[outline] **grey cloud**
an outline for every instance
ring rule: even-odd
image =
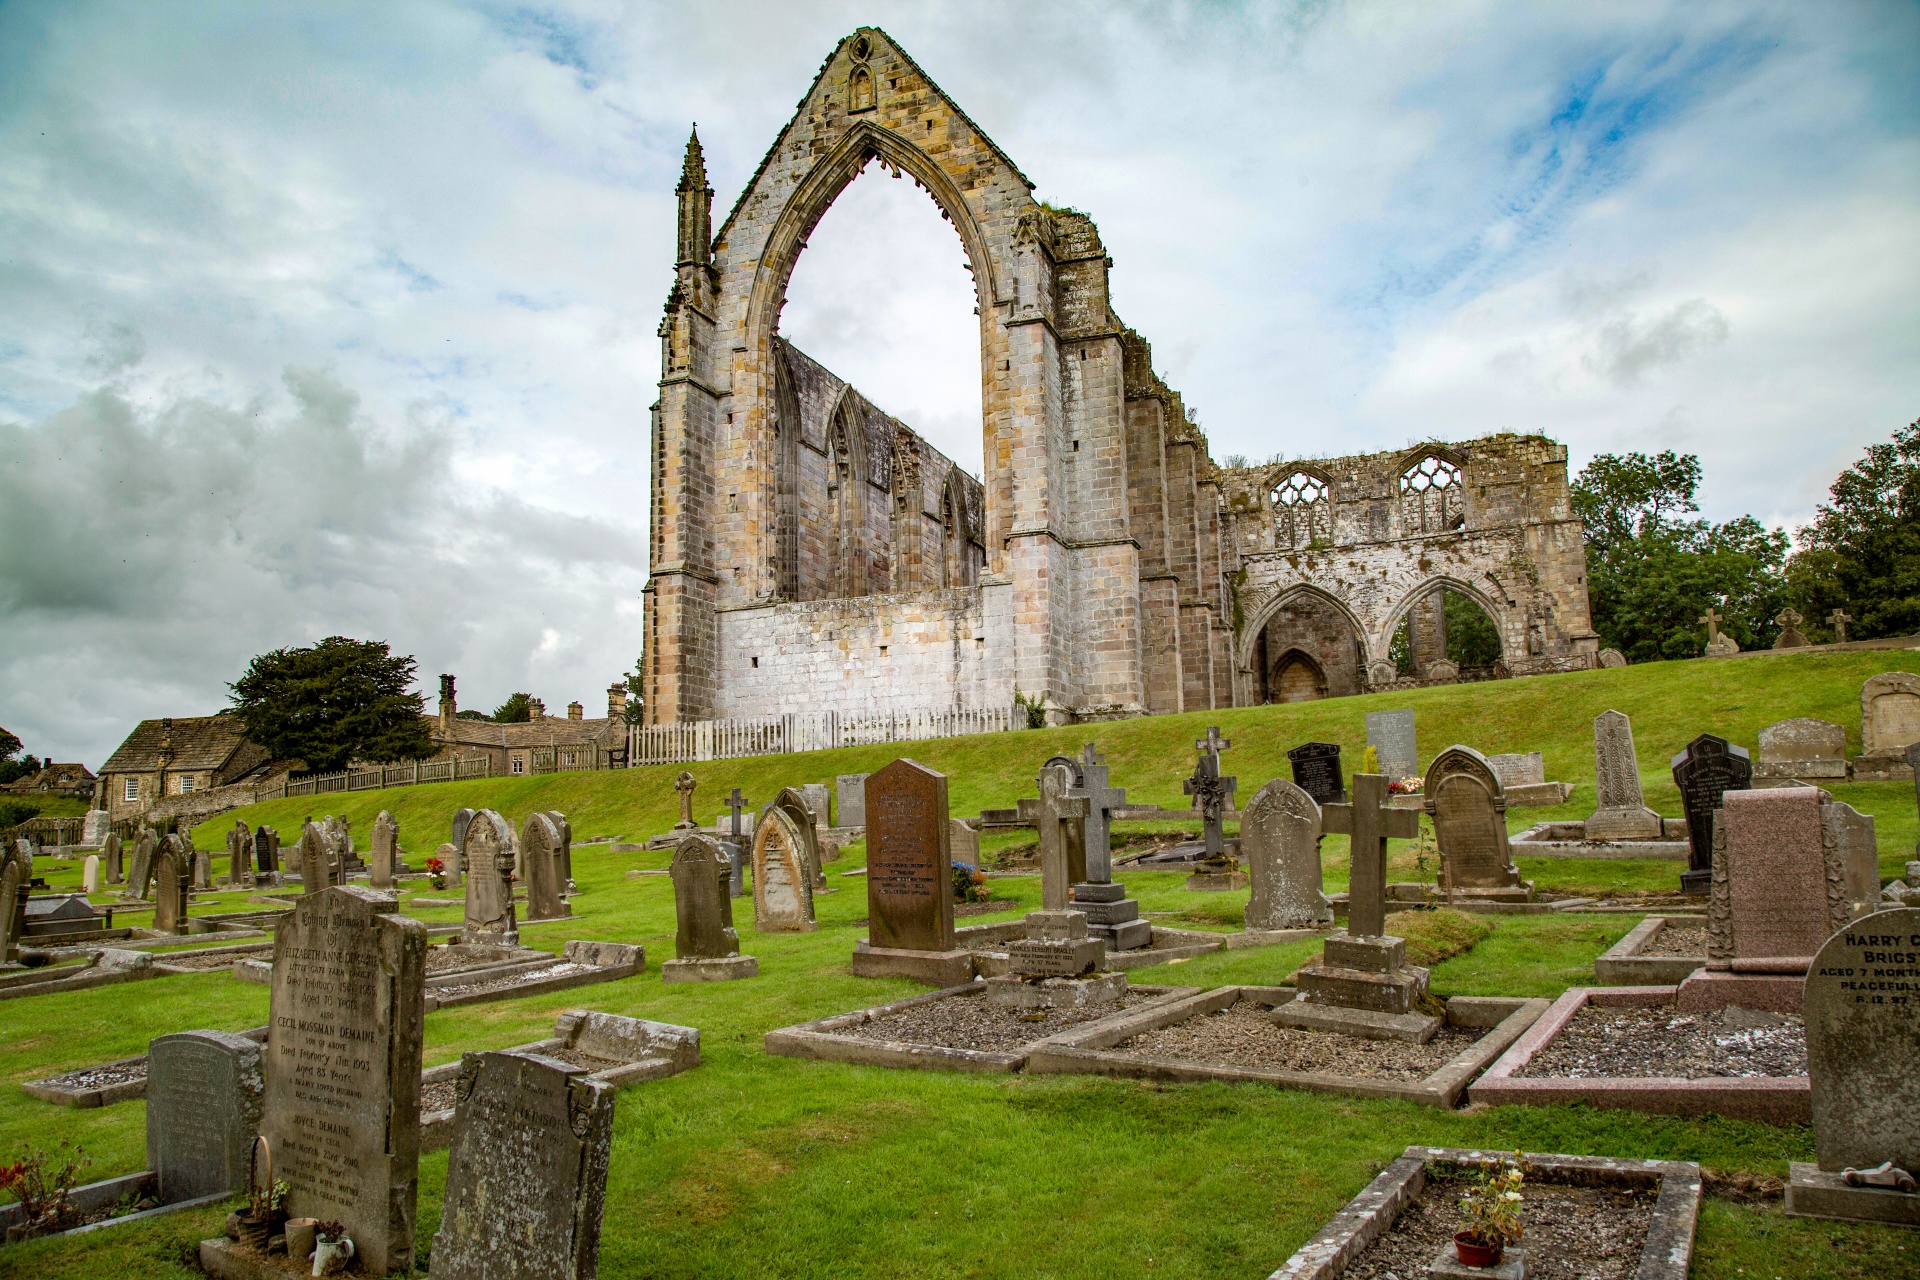
[[[1584,365],[1618,385],[1630,385],[1652,370],[1677,364],[1700,351],[1725,343],[1732,328],[1723,312],[1701,297],[1679,303],[1664,313],[1643,321],[1636,315],[1622,316],[1602,325],[1596,336],[1594,349],[1582,357]]]

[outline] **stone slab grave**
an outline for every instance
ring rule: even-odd
[[[1915,777],[1914,767],[1907,760],[1907,748],[1920,740],[1920,675],[1906,672],[1886,672],[1871,677],[1863,683],[1861,694],[1861,726],[1862,754],[1852,762],[1853,777],[1858,780],[1907,780]]]
[[[1070,884],[1068,908],[1086,915],[1090,935],[1102,941],[1109,953],[1133,950],[1153,945],[1153,929],[1140,915],[1138,901],[1128,896],[1124,886],[1113,879],[1112,826],[1116,814],[1127,808],[1125,791],[1110,785],[1108,765],[1094,743],[1086,743],[1078,764],[1078,794],[1086,798],[1086,812],[1076,828],[1071,822],[1057,829],[1069,843],[1067,858],[1068,875],[1077,863],[1080,878]],[[1079,840],[1079,857],[1075,857],[1070,843]]]
[[[1468,1083],[1548,1009],[1548,1000],[1457,998],[1448,1002],[1442,1028],[1425,1041],[1351,1036],[1316,1028],[1293,1028],[1274,1016],[1298,1000],[1292,988],[1228,986],[1165,1002],[1057,1036],[1030,1052],[1026,1069],[1032,1073],[1077,1074],[1187,1082],[1261,1083],[1316,1092],[1396,1098],[1450,1109]]]
[[[1376,774],[1354,774],[1351,803],[1321,806],[1323,830],[1349,835],[1352,854],[1348,930],[1328,936],[1321,958],[1294,974],[1301,997],[1277,1007],[1274,1017],[1283,1026],[1341,1032],[1365,1038],[1405,1039],[1423,1044],[1433,1038],[1445,1021],[1440,1015],[1419,1009],[1427,990],[1427,969],[1405,964],[1405,940],[1385,935],[1386,839],[1413,838],[1419,834],[1419,814],[1386,806],[1387,777]]]
[[[751,977],[758,975],[757,958],[740,953],[738,934],[733,923],[731,885],[735,867],[717,840],[695,835],[677,845],[669,869],[674,889],[676,909],[676,958],[663,962],[662,979],[666,982],[719,981]]]
[[[1007,972],[986,978],[986,1000],[990,1005],[1026,1011],[1052,1010],[1095,1011],[1111,1009],[1124,1000],[1128,987],[1126,973],[1105,968],[1105,942],[1089,935],[1085,914],[1073,910],[1042,911],[1026,916],[1026,937],[1007,943]]]
[[[1233,891],[1247,886],[1248,878],[1237,869],[1237,856],[1224,837],[1224,819],[1233,807],[1238,778],[1221,775],[1219,755],[1233,745],[1220,737],[1217,726],[1209,726],[1206,737],[1194,743],[1198,758],[1192,774],[1183,783],[1183,792],[1191,797],[1203,821],[1203,852],[1194,872],[1187,877],[1186,886],[1190,891]]]
[[[1774,722],[1761,729],[1758,736],[1759,755],[1752,772],[1752,784],[1758,788],[1797,782],[1814,783],[1847,779],[1846,734],[1842,726],[1814,718],[1796,718]]]
[[[1681,984],[1677,1003],[1684,1010],[1718,1009],[1730,1005],[1798,1014],[1805,975],[1815,952],[1854,916],[1846,882],[1845,854],[1835,842],[1840,828],[1823,820],[1825,793],[1812,787],[1798,786],[1754,791],[1729,791],[1713,820],[1712,879],[1708,916],[1708,964]]]
[[[361,886],[337,886],[304,896],[277,931],[261,1126],[275,1176],[290,1186],[284,1206],[289,1216],[339,1221],[355,1244],[358,1267],[374,1276],[411,1269],[414,1253],[425,933],[422,923],[389,911],[390,900]],[[200,1242],[200,1265],[214,1276],[252,1274],[250,1248],[222,1237]]]
[[[485,1052],[465,1055],[457,1088],[460,1095],[449,1160],[441,1228],[433,1238],[429,1274],[434,1280],[506,1280],[510,1277],[553,1277],[557,1280],[589,1280],[596,1275],[616,1090],[568,1063],[533,1053]]]
[[[1197,993],[1194,987],[1130,986],[1118,1009],[1031,1011],[986,1003],[986,979],[976,979],[954,987],[772,1031],[764,1037],[765,1052],[778,1056],[906,1068],[998,1073],[1022,1071],[1033,1052],[1065,1032]]]
[[[1920,909],[1905,908],[1871,914],[1836,932],[1815,955],[1806,983],[1805,1006],[1816,1162],[1790,1162],[1784,1210],[1791,1215],[1920,1225],[1920,1070]]]
[[[65,991],[85,990],[122,982],[143,980],[160,976],[153,967],[153,957],[145,952],[112,948],[87,948],[77,961],[21,971],[0,973],[0,1001]]]
[[[1585,1243],[1594,1239],[1619,1239],[1626,1227],[1635,1252],[1616,1273],[1638,1280],[1687,1280],[1704,1180],[1696,1163],[1534,1153],[1528,1151],[1525,1193],[1565,1197],[1575,1209],[1550,1243],[1536,1230],[1507,1256],[1526,1256],[1525,1276],[1587,1275]],[[1381,1275],[1384,1270],[1403,1277],[1476,1275],[1502,1280],[1500,1269],[1453,1269],[1440,1263],[1451,1250],[1455,1192],[1433,1176],[1467,1177],[1508,1163],[1511,1152],[1410,1146],[1270,1276],[1267,1280],[1334,1280],[1347,1274]],[[1605,1196],[1608,1191],[1633,1193],[1627,1197]]]
[[[1309,742],[1287,751],[1294,783],[1317,803],[1342,802],[1347,799],[1341,761],[1341,748],[1337,744]]]
[[[909,977],[945,988],[973,977],[972,953],[955,942],[947,781],[944,775],[902,757],[866,778],[868,937],[856,944],[852,959],[853,973],[863,977]]]
[[[214,1030],[196,1030],[161,1036],[149,1042],[146,1077],[146,1163],[157,1179],[157,1198],[164,1204],[245,1189],[250,1154],[261,1120],[264,1085],[261,1044],[256,1039]]]
[[[1567,802],[1576,784],[1546,780],[1543,757],[1540,752],[1496,754],[1486,757],[1501,782],[1510,807],[1556,806]]]
[[[1688,868],[1681,876],[1682,892],[1702,897],[1710,892],[1712,878],[1713,816],[1726,792],[1749,789],[1753,769],[1747,750],[1712,734],[1701,734],[1671,760],[1671,772],[1684,806],[1690,847]]]
[[[78,1108],[105,1106],[146,1097],[150,1056],[143,1054],[98,1064],[38,1080],[21,1082],[21,1091],[41,1101]],[[264,1025],[232,1034],[259,1044],[266,1042],[268,1028]]]
[[[1602,984],[1633,985],[1677,985],[1707,963],[1705,919],[1697,916],[1649,915],[1595,960],[1595,977]]]
[[[1450,902],[1463,898],[1502,902],[1531,902],[1535,897],[1533,883],[1523,880],[1509,850],[1505,817],[1507,805],[1503,784],[1487,758],[1471,748],[1456,744],[1437,755],[1430,765],[1423,783],[1424,810],[1433,823],[1442,865],[1442,885]]]
[[[851,774],[837,775],[835,781],[837,812],[836,826],[842,829],[854,829],[866,827],[865,793],[867,774]]]
[[[1283,779],[1273,779],[1261,787],[1244,811],[1241,824],[1241,850],[1247,861],[1252,890],[1244,916],[1244,929],[1256,931],[1332,927],[1334,910],[1324,893],[1320,849],[1322,822],[1320,806],[1308,789]]]
[[[752,846],[754,925],[757,932],[813,932],[816,928],[813,903],[813,867],[809,853],[813,838],[812,828],[796,822],[778,803],[767,806],[756,825]]]
[[[1375,750],[1381,775],[1397,781],[1419,775],[1415,713],[1410,710],[1391,710],[1365,713],[1365,731],[1367,745]]]
[[[647,963],[642,945],[584,940],[568,940],[558,961],[547,955],[544,961],[516,972],[505,969],[454,975],[437,980],[425,994],[426,1009],[431,1010],[512,999],[625,979],[643,973]]]
[[[1737,1009],[1689,1012],[1676,1007],[1677,986],[1572,987],[1469,1087],[1469,1102],[1493,1105],[1582,1105],[1681,1116],[1712,1114],[1773,1124],[1805,1124],[1810,1117],[1809,1081],[1804,1073],[1764,1074],[1768,1062],[1805,1042],[1795,1016]],[[1716,1052],[1721,1039],[1736,1045],[1747,1041],[1750,1050]]]

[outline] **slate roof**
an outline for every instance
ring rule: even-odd
[[[143,720],[100,769],[100,774],[154,772],[158,767],[163,739],[170,741],[171,753],[167,766],[170,771],[217,770],[225,766],[246,741],[239,719],[227,713],[210,716],[172,719],[170,731],[161,719]]]
[[[473,719],[453,719],[452,744],[511,749],[560,745],[583,745],[597,741],[605,743],[611,721],[607,718],[573,720],[565,717],[546,716],[539,720],[505,724]],[[425,717],[435,741],[445,743],[450,738],[443,734],[437,717]]]
[[[5,786],[6,791],[19,794],[82,789],[95,781],[95,776],[81,763],[56,763],[31,775],[20,778]]]

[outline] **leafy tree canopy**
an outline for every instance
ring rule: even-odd
[[[1573,506],[1585,525],[1590,599],[1594,626],[1604,646],[1620,649],[1632,662],[1697,656],[1704,648],[1707,633],[1699,620],[1710,606],[1722,616],[1721,628],[1747,649],[1771,642],[1778,629],[1773,619],[1787,601],[1785,566],[1789,541],[1784,531],[1766,529],[1749,515],[1719,525],[1685,516],[1698,510],[1694,495],[1702,472],[1696,455],[1656,454],[1597,455],[1573,484]]]
[[[1920,633],[1920,421],[1896,431],[1891,441],[1870,446],[1864,457],[1836,480],[1829,490],[1833,502],[1819,506],[1814,523],[1799,530],[1799,547],[1787,567],[1793,603],[1808,618],[1810,632],[1821,639],[1833,635],[1827,620],[1836,607],[1850,614],[1849,639],[1866,639]]]
[[[354,760],[389,761],[426,757],[434,751],[423,717],[424,697],[411,689],[417,671],[413,657],[391,655],[387,643],[335,636],[306,648],[283,648],[254,658],[242,678],[231,685],[232,705],[250,739],[278,758],[303,758],[311,771],[339,770]]]
[[[530,721],[532,695],[525,692],[514,692],[492,714],[490,719],[497,723],[521,723]]]

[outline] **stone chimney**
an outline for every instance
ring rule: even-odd
[[[627,702],[627,690],[624,682],[616,682],[608,687],[607,696],[608,718],[615,721],[624,721]]]
[[[528,706],[530,721],[538,721],[546,718],[546,712],[543,700],[538,698],[530,698]]]
[[[575,721],[583,720],[584,712],[583,704],[577,701],[571,701],[567,707],[567,719]]]
[[[441,674],[439,678],[440,684],[440,692],[438,712],[442,735],[450,737],[454,720],[457,716],[457,710],[455,688],[455,677],[450,674]]]

